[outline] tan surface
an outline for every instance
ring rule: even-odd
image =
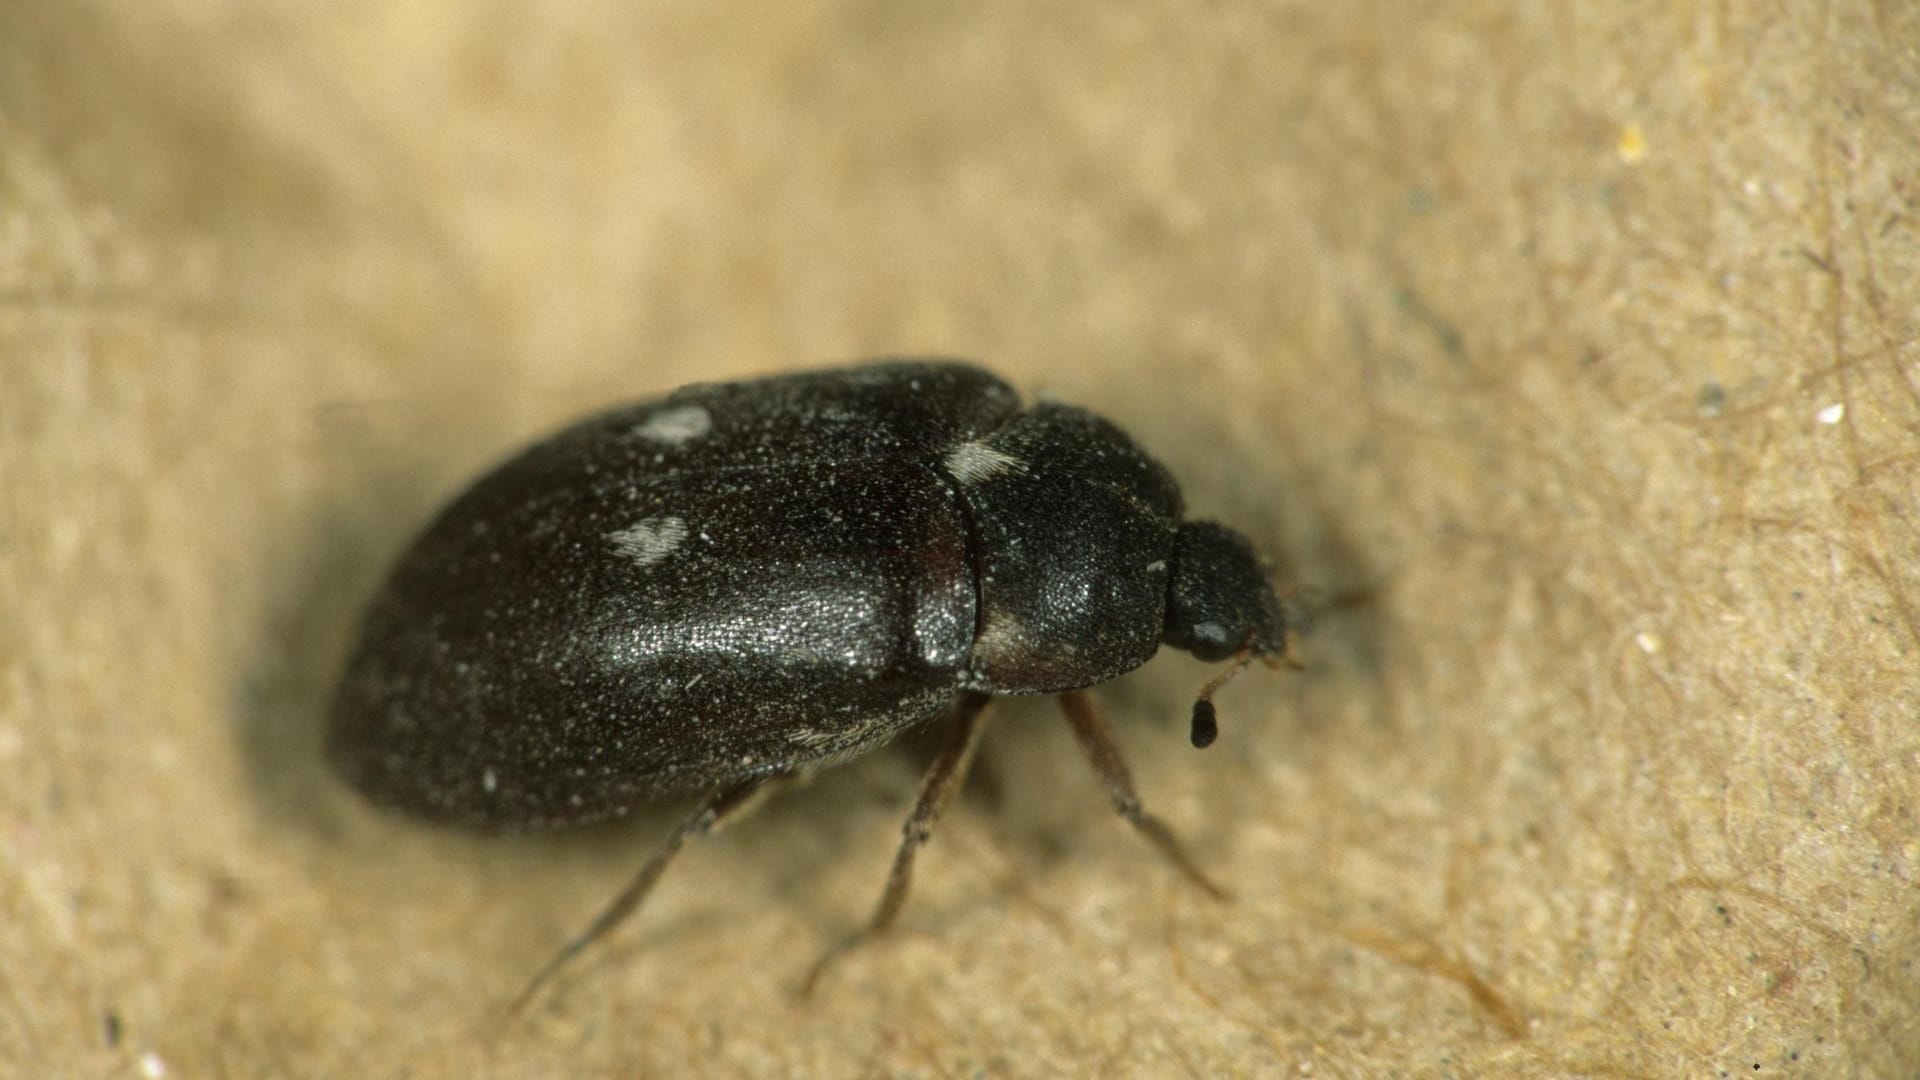
[[[0,1048],[5,1073],[199,1076],[753,1073],[773,1075],[1912,1075],[1920,1066],[1920,248],[1920,17],[1908,3],[1055,5],[571,3],[282,4],[7,0],[0,17]],[[915,349],[972,355],[1130,425],[1186,479],[1195,505],[1243,525],[1323,589],[1372,599],[1324,622],[1303,677],[1246,676],[1222,696],[1223,740],[1203,755],[1184,746],[1183,706],[1206,669],[1169,657],[1103,694],[1148,795],[1242,897],[1223,908],[1184,888],[1108,815],[1064,728],[1038,702],[1002,710],[988,749],[1003,797],[962,801],[929,853],[901,935],[847,962],[808,1005],[791,991],[816,949],[863,914],[879,886],[913,776],[909,754],[879,754],[686,857],[636,924],[566,978],[521,1029],[492,1031],[487,1013],[618,884],[669,818],[554,843],[456,837],[372,813],[316,763],[318,711],[357,607],[410,527],[484,462],[581,409],[700,378]]]

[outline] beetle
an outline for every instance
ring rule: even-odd
[[[950,714],[950,733],[924,776],[878,907],[863,928],[827,951],[806,976],[808,989],[836,956],[889,926],[907,896],[915,855],[964,776],[981,731],[982,711],[994,695],[1055,694],[1118,813],[1205,891],[1225,895],[1191,862],[1164,823],[1143,809],[1122,756],[1085,690],[1145,663],[1163,643],[1229,667],[1197,695],[1189,737],[1200,748],[1216,737],[1212,692],[1253,658],[1278,667],[1304,619],[1277,595],[1250,541],[1224,525],[1187,519],[1174,477],[1113,423],[1066,403],[1025,404],[1004,380],[960,361],[897,360],[729,383],[698,384],[584,420],[515,455],[460,494],[413,542],[369,606],[330,714],[325,749],[336,770],[372,801],[435,821],[495,831],[537,831],[601,821],[673,796],[703,798],[607,908],[538,972],[514,1004],[516,1012],[561,966],[632,913],[682,845],[744,811],[777,784],[871,751],[907,729]]]

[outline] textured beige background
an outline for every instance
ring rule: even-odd
[[[1920,14],[1904,1],[1537,3],[792,4],[4,0],[0,9],[0,1073],[215,1075],[1453,1075],[1915,1075],[1920,1058]],[[488,1013],[620,883],[671,815],[556,842],[479,839],[414,826],[362,807],[316,761],[319,712],[358,606],[410,529],[476,468],[580,410],[691,380],[911,350],[971,355],[1128,424],[1186,480],[1195,506],[1241,524],[1344,608],[1323,620],[1303,676],[1248,675],[1222,696],[1223,741],[1204,755],[1185,747],[1181,715],[1205,668],[1170,656],[1103,694],[1148,795],[1242,898],[1215,906],[1176,880],[1109,816],[1066,731],[1039,702],[1002,709],[988,751],[992,772],[931,847],[902,934],[846,963],[807,1005],[792,990],[815,950],[863,914],[881,882],[915,769],[911,749],[875,755],[684,858],[644,915],[510,1030]]]

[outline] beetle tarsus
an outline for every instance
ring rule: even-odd
[[[916,853],[931,837],[934,826],[949,800],[964,781],[984,725],[982,713],[990,696],[971,692],[961,699],[945,745],[924,774],[918,799],[903,828],[903,837],[881,898],[866,926],[824,951],[801,983],[800,996],[810,996],[824,973],[841,956],[888,929],[900,913],[909,892]]]
[[[1145,811],[1133,784],[1130,772],[1105,722],[1086,693],[1075,691],[1058,695],[1061,707],[1107,792],[1116,811],[1192,882],[1215,899],[1228,900],[1232,895],[1208,877],[1188,855],[1169,827],[1157,817]]]
[[[776,774],[743,781],[715,793],[693,814],[678,825],[616,897],[600,913],[587,928],[562,946],[546,963],[507,1007],[506,1014],[509,1019],[520,1017],[536,995],[562,968],[628,918],[648,895],[671,860],[689,839],[707,834],[758,806],[775,781],[785,779],[788,774]]]

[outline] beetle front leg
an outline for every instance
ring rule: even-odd
[[[903,827],[903,837],[881,899],[867,925],[824,952],[810,970],[801,987],[802,997],[810,995],[821,976],[840,956],[887,929],[897,917],[908,894],[917,850],[931,838],[933,827],[953,794],[963,783],[984,726],[982,712],[990,699],[987,694],[967,693],[959,700],[946,743],[925,772],[916,804]]]
[[[1104,721],[1085,692],[1075,691],[1058,695],[1061,707],[1108,794],[1116,811],[1147,839],[1186,876],[1215,899],[1230,899],[1230,894],[1207,877],[1190,858],[1165,822],[1144,810],[1127,766]]]
[[[539,991],[561,968],[624,921],[648,895],[668,864],[689,839],[708,834],[758,807],[779,783],[792,778],[792,773],[778,773],[744,781],[715,793],[673,831],[622,890],[584,930],[560,948],[508,1006],[507,1016],[517,1017]]]

